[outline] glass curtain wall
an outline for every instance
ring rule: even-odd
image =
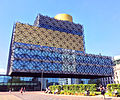
[[[12,76],[0,75],[0,91],[9,91],[11,89],[13,91],[19,91],[22,87],[24,88],[25,86],[26,91],[40,91],[42,86],[42,90],[45,90],[45,88],[50,86],[51,85],[58,85],[73,84],[81,84],[84,82],[81,82],[81,79],[77,79],[73,78],[75,79],[67,78],[48,78],[32,77],[18,77]],[[42,81],[42,85],[41,83]]]

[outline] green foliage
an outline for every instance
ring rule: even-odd
[[[101,95],[101,92],[95,92],[96,95]]]
[[[88,84],[96,84],[97,86],[98,87],[99,87],[101,83],[100,79],[90,79],[88,82]]]
[[[58,92],[60,92],[62,87],[60,86],[62,85],[56,85],[55,89],[58,89]]]
[[[67,90],[74,91],[74,85],[72,84],[73,85],[68,85],[69,87],[69,89]]]
[[[107,84],[107,89],[109,93],[113,92],[116,88],[117,90],[117,84]]]
[[[83,93],[87,90],[88,90],[93,94],[96,90],[96,84],[74,84],[70,85],[62,85],[64,86],[59,85],[55,85],[49,86],[49,87],[51,91],[55,91],[57,88],[60,93],[61,94],[63,94],[63,92],[60,92],[62,89],[63,88],[64,93],[65,93],[69,94],[82,93]]]
[[[56,86],[54,84],[53,86],[53,90],[55,91],[56,90]]]
[[[61,90],[61,85],[51,85],[53,86],[49,86],[50,89],[53,93],[57,88],[59,93]]]
[[[117,86],[117,90],[118,88],[120,91],[120,84],[118,84]]]
[[[12,77],[12,78],[8,80],[8,84],[10,84],[6,87],[8,87],[8,91],[11,87],[12,91],[16,91],[17,90],[18,92],[19,88],[17,87],[12,87],[13,84],[18,83],[23,83],[25,82],[21,80],[20,77]]]
[[[112,89],[111,84],[107,84],[107,90],[110,94],[112,91]]]
[[[79,92],[79,85],[75,84],[75,91]]]
[[[90,90],[92,93],[96,91],[96,84],[90,84]]]
[[[79,92],[81,93],[85,91],[84,89],[84,85],[82,84],[77,85],[79,86]]]
[[[49,87],[52,92],[52,86],[49,86]]]
[[[65,92],[68,91],[69,86],[67,85],[63,85],[63,89]]]
[[[108,94],[112,96],[112,94],[115,90],[116,88],[118,92],[118,95],[120,95],[120,84],[107,84],[107,88]]]
[[[64,94],[64,91],[61,91],[60,94]]]

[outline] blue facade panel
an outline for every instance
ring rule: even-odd
[[[87,54],[79,53],[74,50],[68,50],[59,48],[42,46],[26,44],[24,43],[19,43],[15,42],[13,48],[14,46],[14,54],[13,67],[13,71],[28,72],[38,73],[42,71],[43,71],[46,73],[54,72],[61,73],[71,73],[76,74],[93,75],[103,75],[107,76],[108,75],[112,75],[113,70],[111,66],[112,66],[112,62],[111,58],[103,56]]]

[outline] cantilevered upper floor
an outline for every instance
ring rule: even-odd
[[[81,78],[96,78],[112,76],[113,74],[113,67],[112,69],[113,63],[111,57],[98,55],[90,54],[86,54],[85,51],[83,29],[82,25],[73,23],[73,22],[59,20],[41,15],[38,15],[35,22],[34,26],[30,25],[21,23],[16,23],[14,26],[11,42],[8,64],[8,69],[7,73],[10,75],[19,76],[38,76],[43,75],[43,77],[62,77]]]

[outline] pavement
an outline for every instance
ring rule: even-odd
[[[17,97],[12,94],[6,93],[7,92],[4,92],[0,93],[0,100],[23,100]]]
[[[96,96],[83,96],[69,95],[58,95],[50,94],[46,94],[43,92],[26,92],[22,94],[19,92],[11,92],[13,93],[5,92],[0,92],[0,100],[115,100],[120,100],[120,97],[107,97],[106,95],[105,99],[103,99],[103,96],[102,95]]]

